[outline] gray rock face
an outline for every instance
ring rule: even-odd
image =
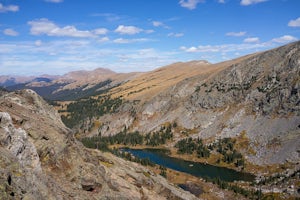
[[[4,112],[0,112],[0,199],[21,199],[19,198],[28,199],[55,199],[51,193],[52,192],[48,187],[51,182],[45,176],[42,172],[41,164],[39,158],[37,151],[27,134],[23,129],[14,127],[12,120],[9,114]],[[54,186],[51,190],[57,190]]]
[[[26,132],[22,129],[21,128],[17,129],[12,125],[12,120],[9,114],[7,113],[0,112],[0,142],[1,146],[4,146],[13,156],[17,158],[21,166],[25,168],[30,168],[34,171],[40,172],[41,170],[41,166],[38,154],[36,149],[32,142],[30,142]]]
[[[135,199],[197,199],[194,195],[170,184],[162,177],[154,174],[138,164],[132,163],[116,157],[111,154],[105,153],[95,150],[91,150],[87,149],[73,137],[71,131],[64,126],[55,110],[34,92],[29,90],[11,93],[0,97],[0,199],[22,199],[26,200],[37,199],[51,199],[55,200],[82,199],[126,199],[130,200]]]

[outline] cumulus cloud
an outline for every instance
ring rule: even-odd
[[[259,38],[257,37],[251,37],[244,39],[244,42],[247,43],[255,43],[259,42]]]
[[[290,20],[288,24],[288,26],[293,27],[300,27],[300,17],[294,20]]]
[[[240,4],[244,6],[249,6],[247,5],[255,4],[268,1],[269,0],[241,0]]]
[[[19,6],[15,5],[11,5],[5,6],[1,3],[0,4],[0,12],[4,13],[5,12],[15,12],[19,11]]]
[[[226,33],[226,36],[230,36],[239,37],[243,36],[247,33],[244,31],[240,31],[242,32],[230,32]]]
[[[182,37],[185,35],[182,33],[170,33],[169,32],[168,37],[178,37],[176,38],[181,37]]]
[[[44,0],[47,2],[56,3],[60,3],[64,1],[62,0]]]
[[[18,36],[19,34],[19,33],[12,29],[6,29],[2,32],[6,35],[11,36]]]
[[[286,43],[298,40],[296,37],[289,35],[284,35],[284,36],[277,38],[272,39],[272,42],[281,43]]]
[[[41,19],[36,20],[32,21],[30,21],[27,23],[31,26],[30,33],[33,35],[39,35],[58,36],[78,37],[95,37],[95,36],[92,32],[88,31],[77,30],[76,27],[72,26],[59,27],[54,23],[53,22],[48,20],[48,19],[43,18]]]
[[[179,2],[180,6],[191,10],[195,9],[199,3],[204,2],[204,0],[180,0]]]
[[[137,34],[143,31],[144,30],[134,26],[129,26],[119,25],[115,31],[116,33],[123,34],[132,35]]]

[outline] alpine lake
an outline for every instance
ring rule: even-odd
[[[254,181],[255,176],[249,173],[246,173],[227,168],[223,167],[220,167],[208,164],[196,162],[188,161],[182,159],[171,157],[168,154],[166,150],[162,149],[139,149],[121,148],[120,150],[130,153],[134,156],[142,159],[147,158],[152,162],[159,165],[181,172],[187,173],[194,176],[202,178],[217,179],[228,182],[240,181],[244,181],[249,182]]]

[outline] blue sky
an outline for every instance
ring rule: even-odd
[[[207,60],[212,63],[216,63],[251,53],[265,50],[299,40],[300,36],[300,0],[294,0],[25,0],[0,0],[0,75],[25,75],[62,74],[76,70],[91,70],[99,67],[108,68],[117,72],[148,71],[174,62],[194,60]]]

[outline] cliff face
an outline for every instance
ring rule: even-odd
[[[103,135],[108,134],[113,134],[121,130],[126,126],[130,129],[146,133],[159,128],[162,124],[175,122],[184,129],[194,130],[190,136],[213,140],[225,137],[234,137],[243,135],[249,143],[246,148],[241,150],[249,161],[260,165],[282,163],[288,161],[296,163],[300,161],[299,153],[300,147],[300,78],[300,41],[279,48],[264,52],[209,66],[212,70],[185,79],[150,97],[146,95],[143,100],[128,102],[121,107],[118,113],[106,115],[99,119],[102,125],[99,129]],[[181,133],[175,133],[179,138]]]
[[[70,130],[65,127],[56,111],[34,92],[30,90],[22,90],[24,91],[6,94],[0,97],[0,199],[168,199],[196,199],[193,195],[169,184],[165,179],[150,172],[145,168],[137,164],[125,161],[110,154],[84,148],[81,143],[77,142]]]

